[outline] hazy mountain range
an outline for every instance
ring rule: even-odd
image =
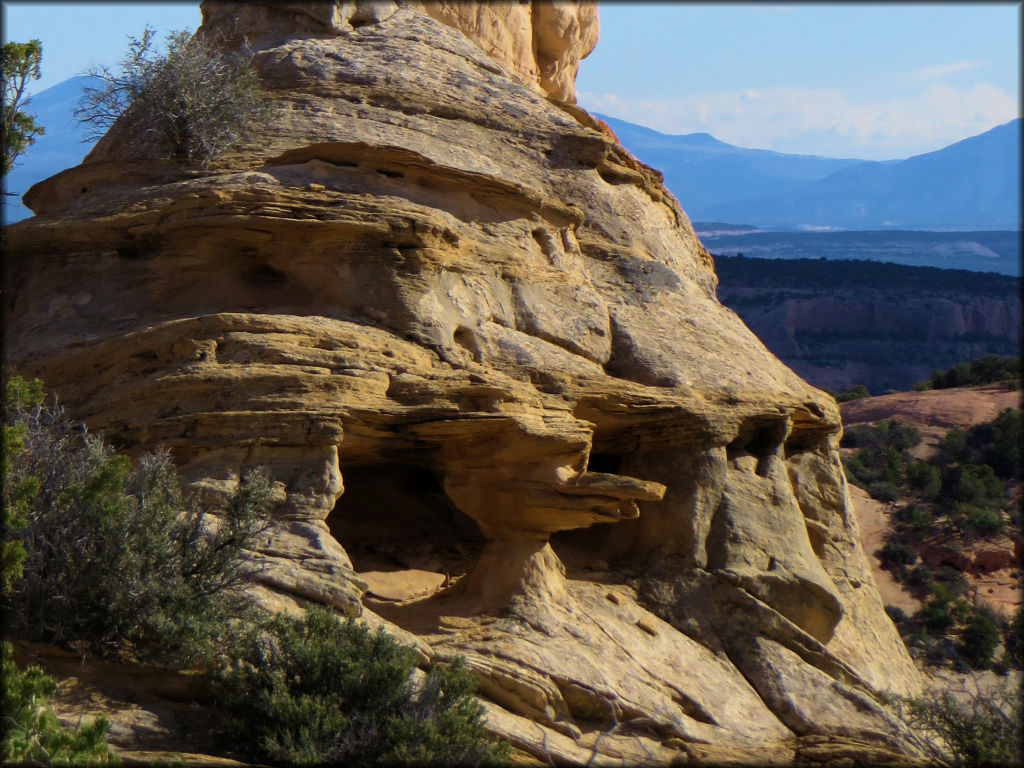
[[[691,219],[736,222],[774,229],[851,229],[1020,230],[1020,157],[1021,123],[1020,118],[934,152],[894,161],[870,161],[789,154],[741,148],[717,140],[705,133],[670,136],[614,118],[599,115],[616,133],[622,143],[642,161],[664,172],[666,186],[674,193]]]
[[[75,121],[72,114],[78,103],[83,89],[92,79],[86,76],[76,76],[32,96],[30,105],[24,110],[36,117],[36,123],[45,129],[45,134],[37,137],[26,153],[17,160],[14,168],[5,180],[5,191],[15,193],[17,197],[5,197],[3,208],[3,223],[11,223],[31,216],[32,212],[21,204],[20,198],[32,185],[61,171],[79,164],[96,142],[82,142],[86,130]]]
[[[896,161],[881,162],[787,154],[732,146],[704,133],[673,136],[599,114],[617,134],[622,143],[642,161],[664,172],[666,185],[675,194],[692,220],[739,222],[766,229],[858,229],[1015,230],[1020,229],[1020,118],[934,152]],[[19,201],[32,184],[79,163],[94,144],[82,141],[85,130],[71,116],[89,77],[73,77],[35,95],[28,110],[46,130],[5,180],[5,188],[17,197],[4,197],[3,218],[7,224],[32,215]]]

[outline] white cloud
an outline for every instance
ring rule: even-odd
[[[980,67],[983,62],[973,61],[965,61],[964,60],[951,62],[946,64],[922,68],[908,73],[904,76],[909,80],[927,80],[940,79],[948,76]]]
[[[635,99],[627,95],[579,93],[580,106],[671,134],[708,132],[720,140],[740,146],[785,152],[871,159],[893,159],[935,150],[1020,116],[1019,99],[985,83],[966,88],[958,88],[935,82],[907,97],[871,101],[857,100],[842,90],[789,88],[714,92],[660,100]]]

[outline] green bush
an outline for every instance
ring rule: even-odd
[[[911,508],[910,525],[915,531],[922,532],[926,531],[932,528],[934,524],[934,514],[928,509],[918,505],[913,505]]]
[[[900,496],[899,490],[894,483],[882,481],[871,483],[868,487],[868,492],[871,497],[877,500],[885,502],[895,502]]]
[[[41,406],[43,401],[43,386],[40,380],[26,381],[18,376],[14,376],[4,383],[3,459],[2,464],[3,491],[0,513],[0,531],[4,532],[0,546],[0,598],[9,594],[15,582],[22,577],[26,554],[24,546],[12,537],[10,533],[22,530],[26,526],[30,502],[38,493],[38,478],[14,479],[12,457],[23,452],[26,428],[24,424],[8,423],[7,415],[18,411]]]
[[[966,515],[966,524],[969,529],[980,536],[991,536],[1001,533],[1005,528],[1005,521],[1000,511],[987,508],[964,506],[963,511]]]
[[[1021,369],[1021,360],[1014,356],[1001,357],[992,354],[984,358],[968,363],[962,363],[947,370],[934,370],[929,380],[916,384],[914,389],[937,389],[1003,382],[1016,389],[1020,389]]]
[[[920,499],[924,501],[933,501],[939,496],[941,489],[941,476],[938,468],[924,461],[914,461],[907,465],[906,478],[909,485]]]
[[[935,586],[933,590],[933,595],[940,596],[948,602],[963,596],[968,586],[968,581],[961,571],[948,565],[942,565],[934,576]]]
[[[251,473],[217,516],[204,515],[193,500],[185,497],[166,452],[144,457],[133,467],[127,457],[118,455],[98,437],[75,428],[58,405],[43,407],[18,401],[17,392],[25,383],[13,378],[8,393],[4,435],[18,435],[16,450],[6,457],[3,502],[17,512],[17,521],[4,532],[5,542],[20,548],[22,578],[13,580],[4,601],[8,631],[17,637],[60,644],[84,643],[99,653],[130,651],[140,658],[175,664],[190,664],[219,644],[228,628],[227,618],[242,610],[238,588],[249,578],[242,555],[268,523],[265,512],[269,499],[269,483],[261,473]]]
[[[958,427],[950,429],[939,443],[936,460],[939,465],[946,465],[963,460],[967,454],[966,432]]]
[[[896,624],[904,623],[909,618],[904,610],[897,606],[885,605],[884,609],[889,618]]]
[[[995,474],[991,466],[984,464],[967,464],[962,466],[948,468],[943,477],[943,493],[949,500],[975,506],[1000,505],[1006,501],[1006,492],[1002,482]]]
[[[329,763],[362,766],[389,764],[476,764],[498,762],[506,756],[508,746],[490,741],[483,726],[483,709],[472,696],[475,683],[460,663],[447,668],[436,667],[417,690],[410,692],[410,679],[416,664],[416,652],[399,644],[382,632],[373,633],[353,620],[339,621],[330,610],[313,608],[301,619],[279,615],[245,637],[234,657],[225,659],[213,673],[212,693],[229,720],[228,731],[241,743],[254,745],[250,758],[293,764]]]
[[[40,765],[117,764],[117,760],[111,754],[105,738],[110,723],[103,717],[95,719],[92,723],[75,728],[62,728],[47,704],[47,700],[56,690],[58,684],[35,665],[20,670],[14,661],[12,644],[5,641],[0,644],[0,661],[2,665],[2,716],[0,720],[0,760],[3,764]]]
[[[1019,604],[1012,621],[1007,624],[1004,641],[1005,645],[1005,663],[1016,669],[1024,669],[1024,604]]]
[[[923,626],[933,633],[943,633],[952,627],[955,623],[955,619],[951,613],[949,603],[941,597],[932,597],[920,612]]]
[[[991,423],[990,439],[979,447],[985,462],[992,467],[996,475],[1003,478],[1018,478],[1021,473],[1021,451],[1022,429],[1021,423],[1022,415],[1020,410],[1006,408]]]
[[[836,402],[840,403],[848,402],[872,396],[867,387],[862,384],[854,386],[854,387],[840,394],[834,395]]]
[[[912,565],[918,558],[917,553],[911,548],[894,536],[890,535],[885,544],[878,552],[877,554],[883,565],[890,567],[896,567],[902,565]]]
[[[930,590],[934,585],[934,577],[930,568],[922,563],[905,574],[904,580],[907,585],[914,588],[925,589]]]
[[[961,635],[959,651],[972,667],[976,669],[987,669],[991,667],[993,661],[994,653],[1000,642],[1001,637],[998,618],[989,610],[982,609],[974,613]]]

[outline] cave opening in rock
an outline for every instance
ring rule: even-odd
[[[327,519],[331,533],[347,551],[357,572],[389,572],[407,570],[431,571],[454,578],[467,572],[477,560],[485,541],[476,523],[452,504],[434,473],[425,468],[398,464],[380,464],[365,466],[345,467],[343,475],[345,490]]]

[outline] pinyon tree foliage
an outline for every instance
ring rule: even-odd
[[[166,52],[158,54],[154,49],[154,30],[147,26],[140,39],[129,35],[129,49],[117,72],[106,66],[90,68],[87,74],[101,81],[98,87],[87,87],[74,114],[79,123],[89,126],[86,140],[101,138],[116,121],[121,123],[122,138],[131,155],[140,159],[165,159],[188,165],[204,166],[242,139],[245,132],[270,118],[271,108],[261,94],[259,76],[251,65],[251,56],[244,47],[232,52],[223,47],[222,40],[194,36],[185,30],[173,31],[165,40]]]
[[[29,102],[27,87],[29,80],[39,79],[42,48],[39,40],[34,39],[26,43],[7,42],[0,49],[0,75],[2,79],[3,101],[2,142],[3,146],[2,175],[6,176],[12,170],[15,161],[35,140],[35,136],[45,133],[44,129],[36,124],[34,117],[23,111]]]

